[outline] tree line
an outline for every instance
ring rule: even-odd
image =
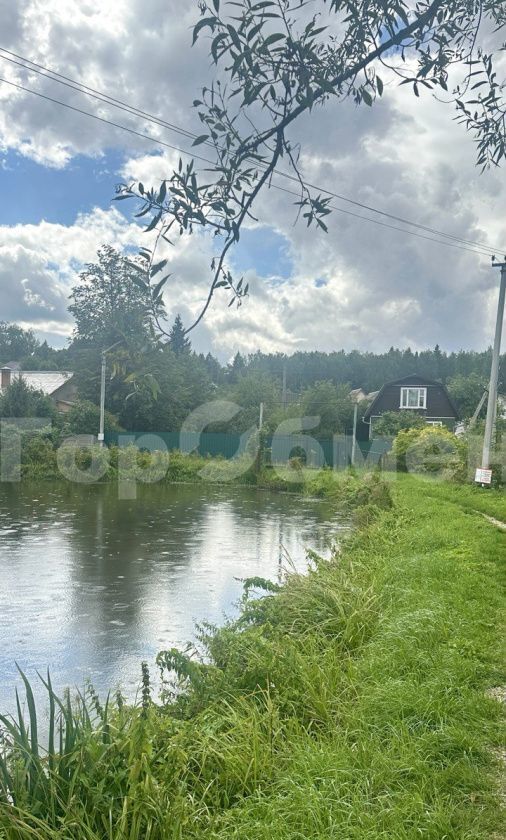
[[[445,383],[464,418],[472,416],[489,378],[491,350],[444,353],[438,346],[420,352],[392,347],[384,353],[339,350],[334,352],[258,353],[246,356],[238,352],[230,362],[223,363],[213,355],[194,352],[179,314],[163,339],[155,327],[145,289],[135,263],[108,246],[100,249],[96,262],[86,266],[70,294],[69,310],[76,323],[67,347],[59,350],[37,340],[33,332],[14,324],[0,323],[0,364],[18,360],[25,370],[73,370],[81,404],[75,418],[76,431],[95,431],[100,389],[100,359],[102,350],[115,345],[108,355],[108,375],[106,406],[110,413],[109,426],[138,431],[178,431],[189,413],[206,401],[221,399],[236,403],[242,410],[230,421],[214,424],[209,430],[242,432],[258,422],[259,405],[263,403],[266,428],[275,428],[282,420],[297,416],[320,416],[320,425],[314,431],[324,436],[351,429],[354,407],[349,395],[351,388],[361,388],[366,392],[378,390],[385,382],[416,373]],[[506,392],[506,356],[502,356],[500,392]],[[10,412],[5,395],[0,405],[3,415]],[[167,317],[161,303],[157,317]]]

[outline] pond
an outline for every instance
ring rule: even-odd
[[[163,485],[139,487],[137,500],[119,500],[115,485],[38,484],[0,485],[0,574],[2,607],[0,613],[0,712],[14,711],[14,687],[20,683],[15,662],[32,678],[50,668],[54,685],[60,690],[66,685],[82,687],[88,677],[100,693],[119,687],[131,698],[138,687],[141,660],[146,659],[153,668],[157,651],[195,639],[195,622],[222,622],[224,615],[232,616],[243,588],[239,578],[258,576],[276,580],[286,568],[305,569],[307,548],[328,555],[330,542],[345,525],[336,520],[324,502],[254,489],[200,485]]]

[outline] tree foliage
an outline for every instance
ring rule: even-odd
[[[318,381],[302,395],[302,411],[305,416],[312,416],[320,418],[315,433],[324,438],[329,438],[339,433],[351,432],[353,421],[353,404],[350,398],[350,388],[345,383],[337,386],[331,381]]]
[[[65,426],[64,431],[74,435],[97,435],[99,429],[100,417],[100,410],[99,406],[87,400],[78,400],[65,416]],[[112,432],[119,431],[120,427],[116,419],[110,412],[106,411],[104,417],[104,428],[105,432]]]
[[[74,338],[90,343],[103,349],[120,340],[130,342],[134,339],[146,342],[150,335],[150,317],[152,309],[151,295],[147,291],[142,266],[124,257],[112,247],[105,245],[99,249],[97,262],[88,264],[80,275],[79,282],[73,288],[70,296],[71,302],[69,309],[75,320]]]
[[[488,378],[475,372],[466,376],[459,374],[451,378],[448,383],[448,390],[450,395],[457,406],[461,417],[466,418],[471,418],[476,410],[483,395],[485,390],[488,386]],[[486,408],[486,400],[480,414],[480,416],[485,416]]]
[[[374,422],[374,436],[387,437],[395,437],[400,431],[411,429],[424,428],[426,425],[425,418],[415,411],[390,411],[383,413],[379,419]]]
[[[168,343],[171,350],[177,355],[186,352],[190,352],[191,348],[191,342],[186,336],[182,320],[180,314],[178,313],[169,334]]]
[[[284,419],[306,416],[321,416],[320,424],[312,433],[323,437],[352,429],[353,406],[349,399],[349,389],[361,387],[367,392],[379,389],[386,382],[416,373],[445,383],[464,418],[472,415],[489,377],[491,352],[461,351],[447,354],[438,347],[420,352],[390,348],[387,352],[377,354],[342,350],[330,353],[318,352],[297,352],[290,356],[279,353],[257,353],[247,356],[237,353],[230,363],[222,363],[210,354],[198,354],[191,350],[176,355],[167,342],[144,342],[144,325],[137,322],[142,335],[130,334],[127,346],[121,345],[108,354],[106,407],[123,429],[139,431],[178,431],[189,413],[208,400],[218,399],[236,402],[242,409],[231,421],[214,426],[215,431],[242,433],[258,423],[260,401],[264,403],[264,429],[273,432]],[[26,370],[47,369],[73,371],[80,399],[95,406],[90,426],[77,421],[71,426],[75,431],[94,427],[100,392],[100,368],[103,334],[94,341],[74,337],[67,348],[57,350],[39,342],[28,332],[28,343],[19,345],[31,350],[30,355],[20,360]],[[31,399],[25,404],[4,401],[0,402],[3,416],[34,416],[46,416],[43,409],[33,409]],[[499,393],[506,394],[506,355],[501,360]],[[17,327],[9,334],[22,336],[27,332]],[[395,433],[383,428],[382,435]],[[283,392],[284,376],[287,388]]]
[[[370,108],[386,91],[385,82],[399,81],[419,97],[423,91],[439,93],[457,109],[457,118],[464,122],[478,143],[478,162],[482,167],[499,164],[506,152],[505,105],[491,50],[486,46],[491,40],[489,31],[502,29],[506,22],[505,0],[419,0],[415,3],[398,0],[245,0],[227,3],[220,0],[200,0],[201,17],[193,29],[194,44],[206,35],[216,76],[193,103],[204,131],[194,142],[195,146],[205,145],[206,161],[212,164],[199,174],[195,159],[179,167],[156,188],[146,189],[143,184],[123,184],[118,187],[117,201],[133,197],[140,201],[139,215],[149,219],[147,231],[157,231],[157,243],[192,234],[202,227],[218,238],[219,245],[212,261],[208,297],[189,330],[199,324],[217,290],[224,289],[230,296],[229,305],[240,305],[248,292],[248,285],[233,277],[228,262],[229,251],[239,239],[242,226],[252,219],[258,195],[280,176],[276,169],[282,161],[295,188],[297,215],[326,232],[330,198],[309,186],[299,165],[299,150],[292,131],[300,117],[315,108],[350,100]],[[165,280],[154,277],[167,261],[156,262],[156,244],[148,259],[146,280],[155,305]]]
[[[10,324],[2,321],[0,324],[0,366],[6,364],[11,361],[19,361],[31,355],[35,351],[39,344],[32,330],[26,330],[15,324]]]
[[[452,432],[445,428],[426,426],[422,428],[414,428],[401,430],[395,438],[392,450],[397,462],[398,468],[414,473],[430,474],[454,480],[465,481],[467,472],[467,445],[466,441],[455,436]]]
[[[5,418],[26,418],[33,417],[54,419],[56,415],[56,408],[50,398],[46,396],[43,392],[30,387],[22,376],[19,376],[14,379],[9,386],[0,396],[0,417]]]

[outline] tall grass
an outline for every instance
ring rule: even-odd
[[[370,501],[382,507],[387,495],[380,500],[380,483],[376,473],[369,474],[365,482],[348,470],[336,471],[326,468],[319,469],[307,468],[293,458],[287,466],[253,463],[250,456],[244,455],[231,459],[219,457],[204,457],[197,453],[186,454],[176,450],[170,452],[141,450],[135,446],[101,448],[96,443],[92,448],[81,446],[69,439],[57,448],[58,440],[54,441],[51,436],[32,435],[23,440],[21,448],[21,477],[25,480],[66,480],[85,484],[111,481],[157,483],[235,484],[328,497],[337,502],[354,506],[364,503],[363,494],[376,496]],[[15,479],[17,450],[14,440],[12,450],[4,448],[1,454],[5,461],[6,474]]]
[[[149,673],[144,665],[139,704],[127,707],[121,697],[111,697],[102,704],[90,688],[75,700],[57,698],[45,678],[51,735],[45,749],[38,744],[38,721],[30,685],[23,675],[28,714],[2,720],[5,735],[0,766],[0,839],[5,840],[204,840],[268,840],[391,840],[488,840],[500,827],[492,746],[500,744],[501,708],[486,695],[486,687],[506,682],[500,649],[504,630],[500,620],[504,536],[479,517],[461,509],[442,484],[430,495],[422,482],[410,479],[394,484],[396,508],[377,513],[370,525],[351,536],[329,562],[316,558],[308,576],[291,575],[281,589],[256,579],[248,581],[239,618],[221,628],[201,627],[200,644],[206,656],[171,649],[157,656],[163,682],[162,700],[153,702]]]

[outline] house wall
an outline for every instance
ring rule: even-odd
[[[11,370],[6,368],[1,370],[0,390],[3,391],[8,388],[11,383]]]
[[[66,401],[55,400],[57,411],[62,414],[66,414],[67,413],[72,409],[73,405],[74,404]]]
[[[454,417],[443,417],[429,416],[424,412],[418,409],[428,423],[433,420],[440,422],[450,431],[454,432],[456,421]],[[373,438],[374,434],[373,430],[375,425],[380,419],[382,415],[377,414],[370,416],[369,431],[369,438]]]
[[[59,388],[51,394],[51,398],[56,405],[58,410],[65,413],[70,410],[70,409],[77,398],[77,388],[72,380],[68,380]]]
[[[425,385],[421,382],[413,382],[412,387],[427,387],[427,405],[426,409],[411,409],[428,419],[438,419],[449,418],[453,423],[456,418],[455,412],[447,395],[443,387],[438,385]],[[389,385],[385,387],[383,392],[378,398],[374,406],[374,416],[378,416],[388,411],[397,411],[401,410],[400,405],[401,387],[410,387],[409,382],[402,385]]]

